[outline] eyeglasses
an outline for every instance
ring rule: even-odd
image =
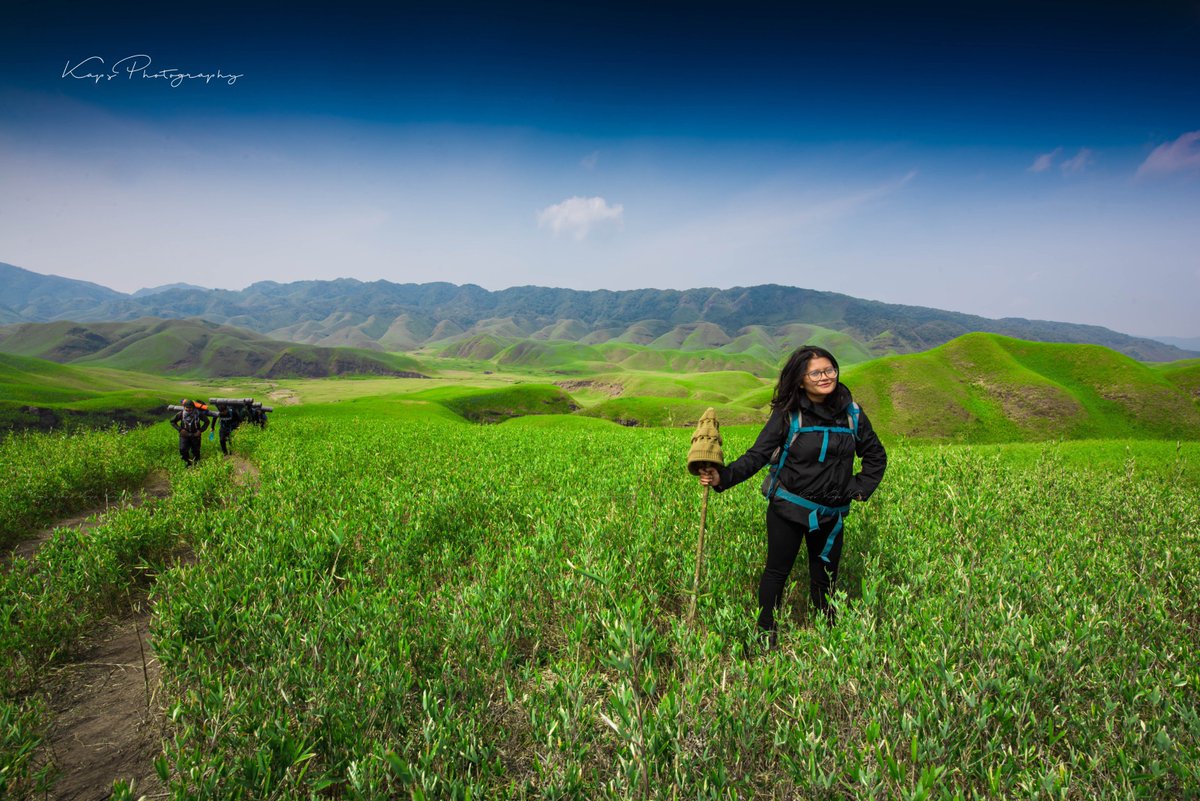
[[[833,378],[837,376],[839,371],[834,367],[825,368],[825,369],[809,371],[804,375],[815,381],[825,377]]]

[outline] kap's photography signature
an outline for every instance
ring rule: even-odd
[[[128,80],[150,79],[163,81],[174,89],[186,83],[201,81],[206,84],[218,82],[232,87],[243,74],[225,73],[219,69],[215,72],[188,72],[172,67],[164,68],[152,67],[152,58],[145,54],[135,54],[119,59],[108,66],[102,57],[94,55],[73,64],[69,59],[65,65],[61,77],[65,79],[90,80],[97,84],[121,78]]]

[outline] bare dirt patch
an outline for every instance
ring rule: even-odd
[[[1086,411],[1078,401],[1063,389],[1051,386],[998,384],[979,379],[973,383],[1001,406],[1004,415],[1025,430],[1034,431],[1059,428],[1068,422],[1086,415]]]
[[[268,393],[268,398],[276,403],[283,405],[296,405],[300,403],[299,398],[293,390],[279,389]]]
[[[47,758],[56,766],[56,778],[49,790],[48,799],[91,801],[110,797],[114,781],[121,779],[133,784],[135,797],[165,795],[166,789],[154,771],[153,761],[162,751],[164,716],[159,697],[159,664],[149,644],[148,631],[150,612],[142,606],[132,611],[130,617],[99,628],[80,645],[74,660],[54,669],[47,677],[47,692],[52,719],[44,746]]]
[[[624,387],[618,383],[594,381],[595,380],[566,380],[568,381],[555,382],[555,385],[569,392],[582,389],[589,390],[615,397],[620,396],[624,391]]]
[[[231,454],[228,458],[234,466],[234,480],[241,486],[256,486],[258,482],[260,474],[258,467],[248,460],[235,454]]]

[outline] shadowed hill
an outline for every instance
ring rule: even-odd
[[[429,401],[440,405],[469,421],[477,423],[496,423],[517,417],[537,415],[560,415],[572,413],[580,408],[570,396],[559,387],[539,384],[527,384],[491,389],[463,387],[438,388],[409,394],[408,399],[420,401]]]
[[[0,351],[58,362],[169,375],[208,377],[239,376],[280,377],[318,377],[353,374],[411,376],[419,374],[420,365],[410,357],[345,348],[325,348],[271,340],[246,331],[201,320],[163,320],[148,318],[124,323],[100,323],[80,324],[66,321],[41,324],[22,324],[0,327]]]

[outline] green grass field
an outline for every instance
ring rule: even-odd
[[[768,412],[779,342],[754,331],[719,347],[710,328],[674,329],[674,349],[648,348],[653,332],[600,346],[546,339],[515,341],[502,319],[491,333],[419,357],[428,378],[168,378],[0,354],[0,426],[55,429],[0,438],[0,545],[10,547],[37,528],[140,486],[153,470],[170,475],[171,496],[111,512],[86,534],[63,528],[31,559],[16,559],[0,578],[0,797],[43,797],[57,767],[43,745],[52,715],[42,679],[69,659],[75,642],[120,610],[131,592],[152,593],[154,648],[163,666],[162,718],[169,734],[155,765],[172,798],[1181,798],[1200,789],[1200,628],[1200,449],[1196,361],[1147,366],[1104,349],[971,335],[925,353],[863,362],[850,352],[843,375],[888,445],[892,459],[882,490],[849,518],[838,628],[812,623],[802,585],[789,591],[779,653],[745,660],[762,557],[762,502],[752,482],[709,500],[708,544],[697,626],[686,627],[701,491],[684,469],[691,427],[706,407],[716,408],[731,459],[751,444]],[[234,447],[256,470],[250,482],[206,440],[200,468],[183,470],[169,427],[115,428],[167,418],[166,403],[216,395],[259,398],[276,407],[269,429],[238,430]],[[140,340],[156,361],[172,352],[162,331]]]
[[[50,775],[35,757],[49,717],[37,678],[64,659],[71,642],[113,612],[124,593],[151,580],[153,647],[162,664],[165,740],[156,764],[172,798],[1183,798],[1200,787],[1200,638],[1195,610],[1200,596],[1200,447],[1195,441],[1125,440],[930,446],[890,442],[890,470],[878,494],[851,514],[842,569],[839,625],[831,630],[809,617],[801,563],[782,615],[780,652],[745,659],[763,553],[763,502],[753,481],[709,500],[706,553],[696,626],[685,625],[695,558],[701,489],[685,469],[688,428],[629,428],[577,414],[524,415],[493,426],[466,422],[473,412],[557,408],[562,390],[547,385],[500,383],[464,391],[448,387],[278,408],[267,430],[238,431],[234,448],[258,468],[253,484],[238,480],[231,462],[208,457],[193,471],[178,465],[172,432],[160,426],[127,459],[134,474],[166,459],[174,493],[167,499],[113,514],[86,536],[61,530],[40,553],[0,575],[0,795],[35,797]],[[53,448],[55,461],[84,467],[107,447],[98,433],[10,437],[0,455],[6,509],[43,504],[23,476]],[[723,427],[729,458],[749,447],[758,425]],[[96,479],[79,467],[57,476],[56,498]]]

